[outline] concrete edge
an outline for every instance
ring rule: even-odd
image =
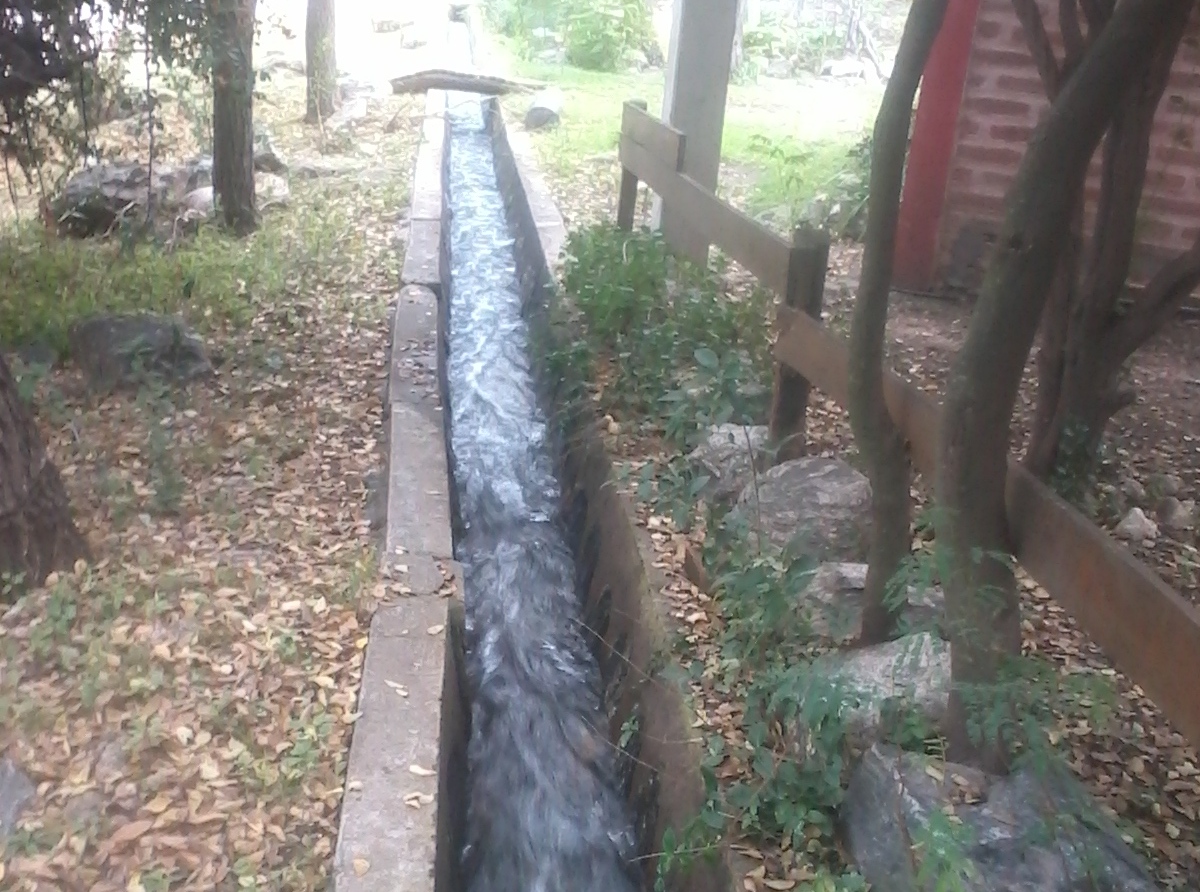
[[[445,209],[445,93],[429,92],[412,181],[408,244],[392,320],[384,413],[386,477],[386,516],[380,567],[394,598],[380,606],[371,619],[358,702],[358,717],[352,735],[331,880],[334,892],[456,892],[457,842],[462,840],[454,777],[462,774],[468,716],[461,690],[461,567],[453,561],[452,506],[444,365],[444,301],[447,251],[443,241]],[[412,372],[400,366],[413,348],[437,355],[437,390],[412,386]]]

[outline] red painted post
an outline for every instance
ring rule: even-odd
[[[900,289],[927,290],[933,285],[939,230],[955,143],[958,119],[981,0],[950,0],[939,35],[935,41],[923,75],[911,139],[897,231],[893,285]]]

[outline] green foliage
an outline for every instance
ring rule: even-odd
[[[580,317],[579,335],[586,343],[575,350],[588,353],[598,374],[603,374],[605,404],[614,411],[641,417],[654,430],[682,447],[708,424],[721,422],[756,423],[766,414],[770,380],[769,329],[770,295],[757,290],[744,300],[725,294],[715,273],[669,258],[659,235],[644,231],[629,234],[607,224],[571,232],[567,242],[563,282]]]
[[[647,0],[583,0],[573,4],[567,18],[565,41],[567,62],[580,68],[599,71],[617,71],[630,53],[639,49],[653,39],[651,12]]]
[[[0,345],[43,344],[65,353],[69,326],[80,317],[99,312],[152,312],[179,313],[200,329],[242,324],[284,297],[303,293],[320,281],[332,281],[351,272],[352,253],[345,250],[349,241],[362,238],[349,216],[350,208],[314,192],[297,194],[294,200],[305,203],[305,215],[298,224],[279,216],[267,216],[260,231],[248,239],[236,240],[217,227],[205,226],[193,237],[170,244],[99,239],[79,240],[49,238],[39,225],[26,225],[0,232],[0,269],[7,271],[6,287],[0,295]]]
[[[817,143],[797,148],[760,136],[752,140],[751,149],[767,161],[768,175],[760,185],[756,203],[761,206],[766,203],[783,204],[791,224],[803,220],[829,230],[834,237],[860,239],[864,233],[870,171],[872,136],[867,134],[853,143]]]

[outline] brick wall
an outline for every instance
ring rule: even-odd
[[[981,0],[958,125],[938,243],[938,280],[945,290],[975,290],[984,257],[1000,218],[1005,191],[1024,152],[1029,135],[1048,105],[1044,91],[1010,0]],[[1141,215],[1139,238],[1134,264],[1134,276],[1139,280],[1155,270],[1162,260],[1187,248],[1200,232],[1200,48],[1186,37],[1176,60],[1172,78],[1158,110]],[[1057,0],[1040,0],[1047,28],[1057,41]],[[1088,192],[1095,197],[1098,165],[1094,165]]]

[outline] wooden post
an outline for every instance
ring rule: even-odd
[[[787,288],[784,298],[785,306],[805,313],[819,321],[821,315],[830,241],[828,232],[805,224],[794,230],[788,266]],[[777,362],[769,427],[769,438],[776,449],[775,464],[801,457],[806,451],[806,413],[810,384],[801,374]]]
[[[638,178],[630,171],[622,165],[619,193],[617,220],[618,227],[625,231],[632,231],[635,218],[637,197]],[[645,100],[635,99],[629,102],[644,111],[648,110],[648,105]]]

